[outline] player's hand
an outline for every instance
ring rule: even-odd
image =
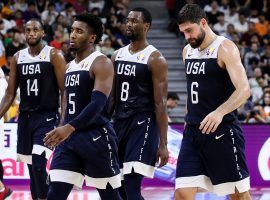
[[[204,133],[209,134],[211,132],[215,132],[218,126],[222,121],[224,115],[219,112],[219,111],[216,110],[212,112],[207,115],[200,124],[200,125],[199,129],[203,131],[201,132]]]
[[[47,133],[45,138],[43,139],[45,146],[47,146],[51,148],[53,148],[63,141],[69,137],[71,133],[75,130],[71,125],[67,124],[66,125],[59,127],[58,127],[51,131]]]
[[[167,164],[169,156],[169,151],[168,153],[167,145],[159,145],[159,147],[157,153],[157,161],[159,161],[159,166],[157,167],[161,167]]]

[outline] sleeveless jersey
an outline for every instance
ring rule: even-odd
[[[70,63],[65,75],[65,87],[67,103],[66,111],[65,116],[65,122],[67,123],[73,119],[80,114],[83,109],[91,102],[91,97],[94,86],[94,82],[95,80],[90,77],[90,71],[91,66],[95,59],[103,54],[97,51],[95,51],[87,57],[78,63],[76,63],[74,59]],[[108,107],[109,100],[108,98],[107,104],[100,115],[98,115],[94,122],[93,120],[89,126],[96,126],[106,124],[109,120],[109,116],[107,111]]]
[[[116,119],[127,118],[136,113],[148,111],[154,111],[153,83],[152,82],[152,74],[147,64],[150,56],[152,52],[156,51],[157,49],[151,45],[148,45],[146,48],[139,52],[132,54],[129,53],[129,44],[119,50],[116,56],[114,65],[115,69],[115,115]]]
[[[31,111],[50,110],[54,110],[58,109],[59,105],[59,89],[54,71],[54,67],[50,61],[50,52],[52,47],[46,45],[40,52],[38,55],[33,57],[29,53],[29,49],[27,48],[20,50],[17,62],[17,66],[18,82],[20,89],[20,102],[19,111]]]
[[[185,57],[185,66],[187,82],[187,90],[188,94],[187,101],[187,107],[186,122],[190,124],[199,124],[204,118],[208,114],[213,111],[227,100],[231,95],[235,89],[227,71],[219,66],[217,62],[218,52],[219,47],[223,40],[227,39],[222,36],[218,36],[216,40],[212,42],[209,46],[202,51],[199,51],[198,48],[194,49],[189,45]],[[236,110],[224,116],[223,122],[228,122],[233,121],[237,119]]]

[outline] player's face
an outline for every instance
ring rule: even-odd
[[[149,28],[150,24],[148,23],[144,23],[143,21],[143,17],[141,12],[133,11],[131,11],[128,15],[126,19],[126,34],[127,38],[131,40],[131,41],[135,41],[141,39],[145,35]]]
[[[70,50],[77,51],[83,50],[88,48],[90,46],[88,45],[94,44],[95,38],[97,37],[93,34],[90,34],[90,32],[87,24],[83,22],[79,21],[75,21],[72,25],[71,29],[70,38]]]
[[[35,21],[29,21],[28,23],[27,21],[25,28],[25,32],[26,42],[27,42],[29,46],[35,46],[39,44],[44,36],[44,31],[41,26],[39,22]]]
[[[185,36],[185,38],[188,42],[192,48],[198,48],[202,43],[204,39],[206,34],[204,30],[199,24],[195,23],[192,23],[188,22],[186,23],[180,24],[179,27],[180,32],[183,32]]]

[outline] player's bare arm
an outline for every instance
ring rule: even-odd
[[[61,100],[61,119],[59,125],[62,125],[64,117],[66,105],[65,95],[64,88],[64,76],[66,69],[66,62],[63,56],[59,51],[54,48],[51,51],[51,62],[54,67],[54,71],[57,79],[58,86],[60,90]]]
[[[244,68],[241,62],[239,50],[234,43],[228,40],[224,40],[219,49],[218,53],[219,57],[218,61],[220,66],[228,71],[231,80],[235,88],[235,90],[226,102],[221,105],[214,111],[207,115],[201,123],[200,128],[202,132],[208,134],[215,131],[222,120],[223,116],[236,109],[241,105],[249,98],[250,94],[250,89],[246,73]]]
[[[112,96],[111,94],[111,100],[109,108],[109,112],[111,116],[112,115],[114,111],[115,107],[115,90],[116,92],[115,87],[115,83],[113,79],[112,93],[111,91]],[[114,65],[114,63],[117,53],[118,55],[119,50],[118,50],[116,51],[115,51],[111,57],[112,64]]]
[[[111,62],[108,58],[104,56],[100,56],[99,58],[94,61],[93,65],[90,70],[90,75],[91,77],[95,77],[95,82],[94,86],[93,91],[97,91],[105,95],[106,95],[107,98],[110,94],[112,86],[114,72],[112,63]],[[44,140],[44,144],[50,147],[54,147],[66,139],[75,131],[75,127],[70,124],[65,125],[57,128],[53,130],[48,133]],[[91,116],[85,115],[86,114],[85,109],[88,109],[92,106],[96,107],[94,106],[96,105],[92,105],[92,100],[87,107],[79,114],[78,118],[82,119],[83,120],[87,119],[88,121],[91,120],[91,117],[94,118],[91,113]],[[85,122],[81,122],[82,127],[84,123]]]
[[[167,75],[168,67],[165,58],[158,51],[154,51],[151,55],[148,62],[149,62],[150,69],[152,73],[153,88],[154,92],[155,112],[157,117],[156,118],[158,124],[160,135],[160,140],[159,147],[157,153],[157,160],[160,159],[160,162],[159,167],[161,167],[165,165],[168,161],[169,153],[168,155],[167,144],[167,133],[168,121],[166,104],[167,98],[167,92],[168,84]]]
[[[4,117],[3,116],[7,111],[13,102],[15,97],[16,97],[16,92],[18,87],[17,74],[17,68],[16,70],[17,65],[17,61],[19,53],[17,53],[12,57],[10,65],[10,70],[8,84],[5,94],[1,102],[0,107],[0,118]]]

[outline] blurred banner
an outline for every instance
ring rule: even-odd
[[[251,183],[252,187],[270,187],[270,125],[259,125],[249,124],[247,125],[243,125],[244,136],[246,141],[246,150],[247,162],[250,172],[251,179]],[[4,123],[4,137],[0,137],[1,141],[0,143],[4,142],[4,148],[0,148],[0,157],[3,163],[5,173],[3,178],[12,180],[29,179],[27,166],[25,164],[16,162],[16,147],[17,133],[16,135],[17,124],[9,123]],[[181,124],[172,124],[168,129],[168,147],[170,154],[169,161],[167,165],[161,168],[156,170],[155,177],[158,183],[158,179],[166,181],[173,183],[175,178],[175,172],[177,161],[177,159],[182,139],[183,125]]]

